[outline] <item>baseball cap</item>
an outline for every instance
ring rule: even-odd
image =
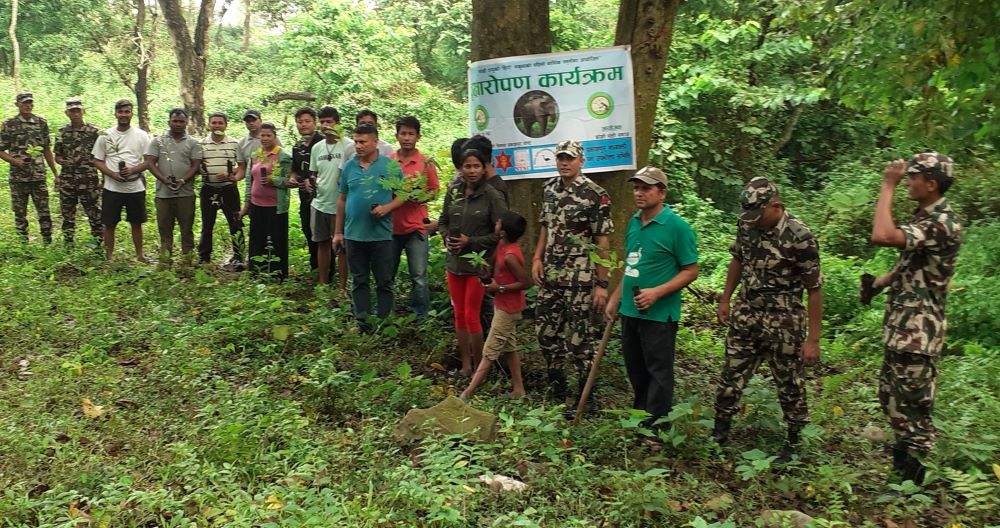
[[[257,110],[253,109],[249,109],[244,112],[242,120],[243,119],[244,121],[249,118],[261,119],[261,113]]]
[[[747,185],[740,195],[740,203],[742,208],[742,212],[739,216],[741,221],[750,223],[755,222],[760,218],[764,208],[778,192],[775,186],[765,177],[754,177]]]
[[[16,102],[19,103],[27,101],[33,102],[33,94],[30,92],[21,92],[16,95]]]
[[[66,110],[73,109],[83,109],[83,104],[80,98],[76,97],[72,97],[65,100]]]
[[[120,99],[116,101],[114,105],[114,109],[117,110],[120,108],[128,106],[128,107],[132,107],[133,105],[132,101],[128,99]]]
[[[925,152],[913,156],[906,164],[906,173],[922,173],[926,176],[942,179],[950,180],[954,180],[953,161],[950,157],[933,152]]]
[[[651,185],[661,185],[666,188],[668,181],[667,175],[661,169],[651,166],[646,166],[635,173],[628,181],[632,181],[636,180]]]
[[[581,144],[579,141],[571,140],[566,140],[557,144],[555,152],[555,155],[565,154],[577,159],[583,155],[583,149]]]

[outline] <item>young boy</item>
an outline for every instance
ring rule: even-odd
[[[525,292],[532,284],[525,267],[525,260],[517,242],[526,230],[526,220],[516,212],[506,211],[497,222],[495,229],[500,238],[495,257],[493,279],[487,287],[488,291],[495,294],[495,310],[488,336],[483,349],[483,358],[474,374],[469,386],[460,394],[461,399],[468,400],[485,378],[495,361],[505,355],[512,379],[513,389],[508,395],[511,399],[522,398],[525,394],[520,365],[520,357],[516,350],[516,326],[526,305]]]

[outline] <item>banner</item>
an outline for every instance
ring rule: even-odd
[[[506,179],[539,178],[557,175],[555,145],[564,140],[579,140],[584,147],[585,157],[584,172],[604,172],[625,169],[635,169],[634,134],[633,74],[629,46],[616,47],[493,59],[472,63],[469,71],[470,133],[486,135],[493,142],[494,168]]]

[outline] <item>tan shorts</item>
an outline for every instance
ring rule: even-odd
[[[517,321],[522,318],[521,311],[512,314],[496,308],[492,321],[490,331],[483,348],[483,357],[494,361],[500,358],[503,354],[516,351],[516,331]]]

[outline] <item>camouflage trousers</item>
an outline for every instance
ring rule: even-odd
[[[884,359],[879,378],[879,399],[883,410],[895,434],[897,442],[903,444],[908,448],[919,451],[929,451],[935,442],[936,430],[931,417],[936,391],[936,373],[935,358],[931,356],[892,350],[887,348],[884,354]]]
[[[66,240],[72,242],[76,228],[76,213],[78,204],[82,207],[88,219],[91,235],[96,238],[100,238],[102,234],[102,227],[100,201],[102,190],[97,176],[88,175],[80,176],[68,175],[64,173],[61,177],[61,181],[58,187],[62,222],[61,229]]]
[[[572,362],[580,378],[586,380],[593,357],[593,341],[595,337],[595,313],[592,307],[592,286],[581,287],[544,287],[539,290],[536,300],[536,328],[539,345],[549,371],[561,371],[564,380],[568,364]]]
[[[790,427],[801,427],[808,423],[808,413],[804,364],[799,354],[804,337],[794,324],[785,329],[775,329],[765,332],[758,325],[738,328],[731,325],[726,340],[725,360],[719,380],[715,404],[716,418],[730,418],[740,411],[739,403],[745,388],[761,364],[766,359],[777,388],[778,396],[785,420]]]
[[[52,224],[49,206],[49,198],[47,185],[46,181],[34,181],[32,182],[10,182],[11,203],[15,219],[15,228],[22,237],[27,238],[28,234],[27,208],[29,197],[33,203],[38,216],[40,232],[44,240],[51,240],[52,232]]]

